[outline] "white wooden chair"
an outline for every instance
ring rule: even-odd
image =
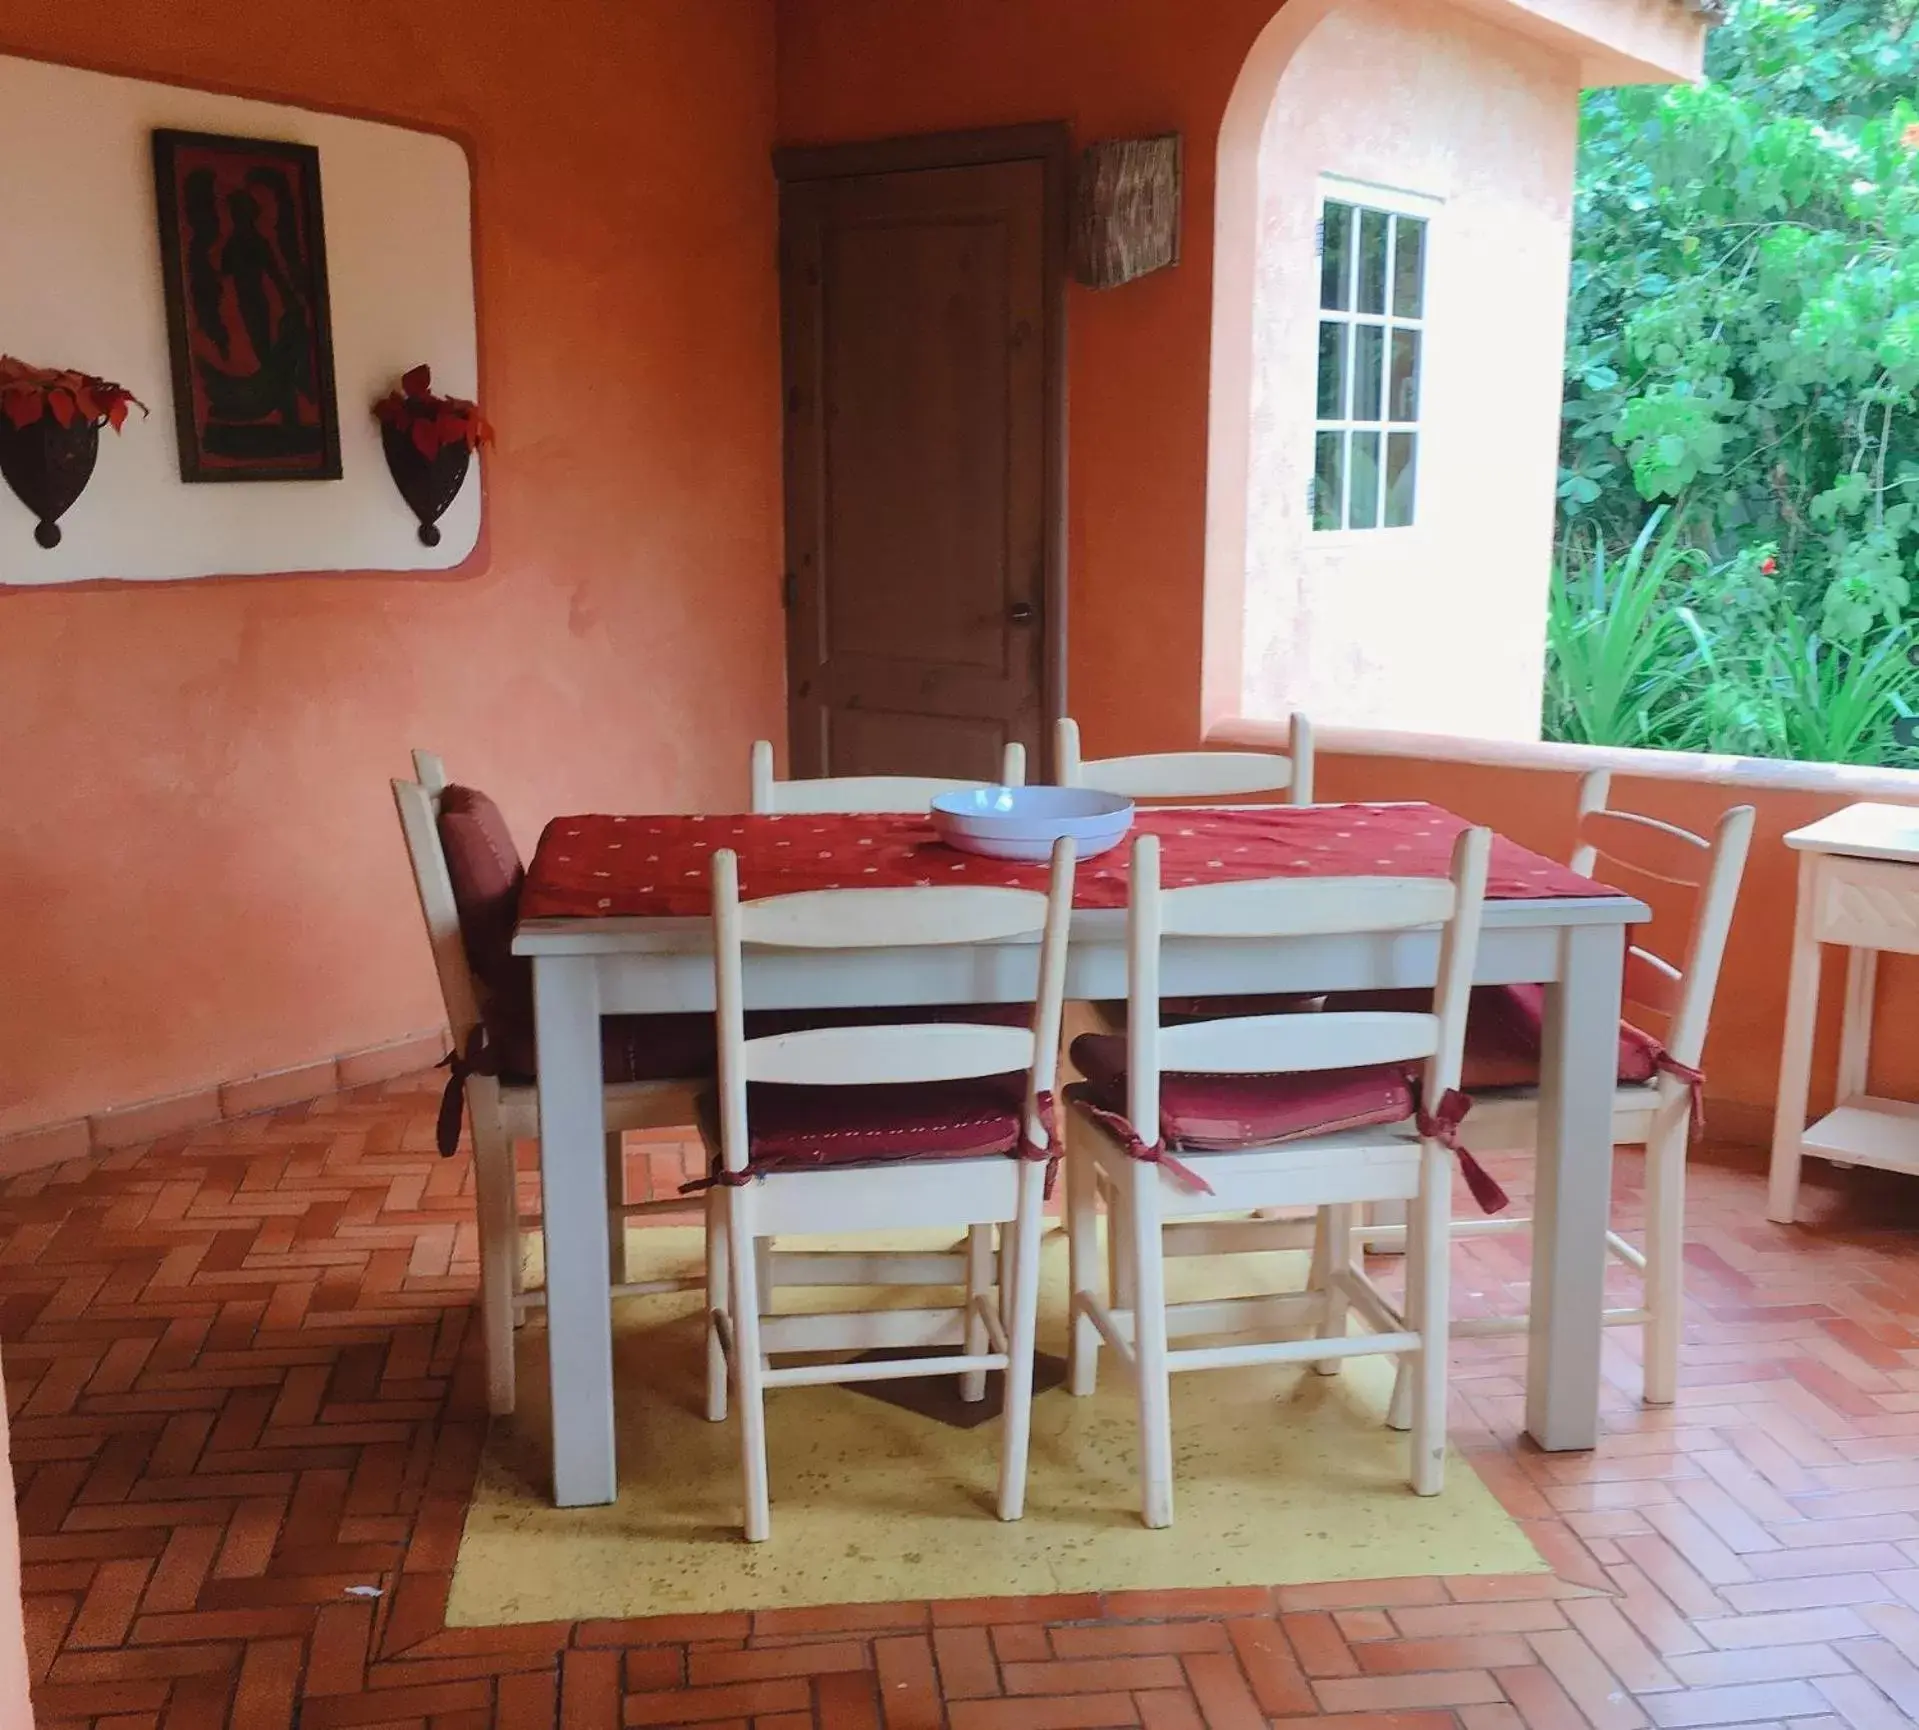
[[[1490,844],[1488,831],[1467,830],[1456,845],[1450,879],[1271,880],[1161,891],[1157,838],[1145,835],[1133,843],[1129,911],[1129,1032],[1075,1042],[1077,1065],[1090,1076],[1101,1070],[1094,1041],[1122,1050],[1123,1069],[1069,1091],[1067,1208],[1072,1270],[1072,1392],[1092,1392],[1101,1341],[1110,1346],[1136,1384],[1141,1442],[1142,1518],[1150,1528],[1173,1522],[1169,1373],[1277,1362],[1312,1362],[1331,1374],[1346,1356],[1392,1353],[1411,1365],[1411,1484],[1423,1496],[1440,1491],[1444,1464],[1452,1128]],[[1166,935],[1222,939],[1388,932],[1442,926],[1438,992],[1433,1013],[1269,1015],[1160,1026],[1159,954]],[[1168,1222],[1233,1211],[1307,1206],[1317,1211],[1321,1248],[1312,1290],[1260,1298],[1169,1304],[1162,1237]],[[1396,1307],[1352,1259],[1352,1225],[1359,1205],[1390,1200],[1414,1203],[1405,1304]],[[1100,1293],[1094,1193],[1102,1185],[1112,1200],[1108,1226],[1120,1247]],[[1357,1109],[1343,1077],[1338,1104],[1326,1100],[1318,1073],[1364,1067],[1372,1113]],[[1225,1224],[1219,1248],[1264,1247],[1260,1225]],[[1263,1334],[1227,1345],[1173,1346],[1176,1338]],[[1207,1103],[1203,1089],[1231,1084],[1233,1103]],[[1348,1335],[1349,1310],[1371,1325],[1370,1333]],[[1424,1064],[1417,1089],[1408,1084],[1413,1065]]]
[[[1644,1398],[1649,1405],[1671,1404],[1676,1396],[1682,1330],[1685,1169],[1696,1104],[1697,1080],[1728,935],[1751,840],[1755,808],[1741,805],[1725,811],[1711,837],[1610,805],[1610,774],[1598,770],[1583,779],[1579,796],[1578,842],[1570,862],[1573,870],[1661,900],[1679,891],[1692,897],[1692,915],[1680,965],[1641,945],[1629,946],[1622,987],[1629,1022],[1662,1025],[1665,1058],[1647,1080],[1619,1080],[1613,1100],[1613,1142],[1617,1146],[1645,1145],[1645,1242],[1643,1250],[1609,1230],[1609,1252],[1644,1276],[1643,1303],[1604,1312],[1607,1325],[1642,1327]],[[1538,1095],[1535,1087],[1474,1089],[1473,1144],[1484,1151],[1534,1151],[1538,1136]],[[1527,1315],[1463,1318],[1454,1328],[1461,1336],[1525,1332]],[[1453,1229],[1460,1236],[1527,1230],[1530,1219],[1460,1221]],[[1389,1221],[1361,1228],[1368,1247],[1393,1248],[1403,1241],[1403,1228]],[[1628,1039],[1642,1053],[1651,1043]]]
[[[1302,713],[1292,715],[1287,753],[1202,751],[1153,754],[1086,762],[1081,757],[1079,727],[1071,717],[1061,717],[1056,728],[1056,775],[1060,786],[1090,788],[1140,800],[1232,797],[1285,791],[1292,805],[1313,803],[1314,745],[1312,724]]]
[[[481,1270],[481,1309],[489,1408],[496,1416],[512,1413],[516,1398],[513,1331],[528,1311],[544,1306],[544,1292],[522,1290],[521,1227],[537,1224],[540,1215],[518,1211],[514,1142],[539,1136],[537,1088],[473,1072],[464,1079],[465,1102],[473,1146]],[[395,779],[392,785],[456,1055],[465,1053],[480,1022],[481,993],[463,945],[456,901],[438,826],[440,801],[448,785],[443,762],[431,752],[414,752],[416,780]],[[687,1281],[635,1282],[627,1279],[625,1225],[629,1218],[686,1209],[684,1200],[629,1204],[625,1198],[623,1135],[626,1130],[694,1124],[701,1078],[611,1085],[605,1090],[607,1218],[617,1297],[684,1289]]]
[[[971,789],[984,783],[972,780],[889,775],[776,780],[774,746],[762,739],[753,745],[750,765],[752,814],[870,814],[925,810],[937,794]],[[1019,742],[1009,742],[1003,751],[1000,785],[1016,787],[1025,785],[1026,752]]]
[[[1055,1157],[1049,1107],[1056,1071],[1074,860],[1070,841],[1054,849],[1049,893],[990,888],[835,890],[740,902],[736,855],[722,849],[712,863],[720,1076],[715,1112],[703,1121],[713,1162],[708,1221],[709,1417],[725,1416],[728,1368],[740,1415],[746,1538],[760,1541],[770,1534],[764,1403],[768,1388],[959,1373],[963,1397],[982,1398],[987,1370],[1006,1373],[999,1516],[1010,1521],[1023,1513],[1046,1165]],[[958,1023],[843,1027],[747,1038],[742,1008],[744,955],[753,948],[858,950],[1035,939],[1036,999],[1029,1028]],[[965,1229],[969,1250],[963,1308],[767,1315],[760,1285],[760,1244],[773,1235],[898,1230],[947,1225]],[[882,1351],[949,1347],[948,1354],[772,1364],[774,1355]],[[989,1230],[1012,1227],[997,1302]],[[1004,1142],[976,1155],[952,1158],[955,1148],[984,1147],[1003,1131]]]
[[[774,745],[761,739],[752,746],[750,764],[750,810],[755,815],[850,815],[924,811],[938,793],[968,790],[982,783],[956,779],[894,775],[777,780]],[[781,1284],[846,1286],[860,1284],[951,1285],[967,1277],[964,1253],[863,1255],[829,1250],[790,1250],[777,1252]],[[1000,785],[1024,786],[1027,752],[1019,742],[1008,742],[1003,753]],[[765,1298],[770,1265],[764,1252],[761,1259],[762,1293]]]

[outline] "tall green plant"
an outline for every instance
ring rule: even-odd
[[[1597,745],[1672,746],[1663,733],[1683,725],[1688,647],[1675,610],[1691,574],[1706,567],[1705,554],[1681,541],[1682,518],[1659,509],[1649,517],[1623,556],[1610,557],[1603,533],[1595,529],[1581,560],[1568,542],[1555,569],[1549,608],[1545,731],[1550,738]]]
[[[1761,545],[1717,566],[1680,542],[1681,524],[1656,512],[1623,558],[1609,559],[1601,536],[1577,559],[1570,544],[1554,574],[1544,729],[1550,739],[1883,766],[1919,766],[1919,751],[1898,741],[1896,723],[1919,715],[1919,670],[1911,659],[1919,634],[1904,625],[1851,647],[1831,642],[1797,616],[1778,580],[1772,549]]]
[[[1776,547],[1782,595],[1810,634],[1849,653],[1910,615],[1919,539],[1919,25],[1914,0],[1741,0],[1709,40],[1706,83],[1597,91],[1586,100],[1580,157],[1560,497],[1564,522],[1597,523],[1614,546],[1633,537],[1648,501],[1684,500],[1695,531],[1719,558],[1759,541]]]
[[[1777,755],[1802,761],[1899,766],[1912,764],[1914,752],[1894,742],[1894,722],[1913,715],[1915,671],[1907,655],[1914,638],[1905,628],[1884,634],[1868,646],[1850,650],[1829,643],[1787,614],[1769,648],[1769,681],[1776,694],[1779,735]]]

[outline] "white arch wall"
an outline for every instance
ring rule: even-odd
[[[403,571],[453,568],[478,542],[483,496],[477,467],[442,523],[442,544],[427,549],[387,472],[370,406],[413,363],[431,363],[439,390],[476,395],[478,356],[470,174],[465,152],[455,140],[410,129],[0,55],[0,347],[32,363],[75,367],[126,383],[153,411],[145,421],[135,412],[121,437],[106,434],[91,486],[62,520],[63,544],[49,552],[34,545],[32,514],[0,484],[0,585],[323,571]],[[319,148],[344,476],[340,481],[186,485],[179,477],[149,140],[156,126],[306,142]]]
[[[1206,716],[1282,717],[1298,707],[1329,723],[1536,738],[1550,550],[1580,63],[1461,10],[1395,0],[1292,0],[1250,59],[1222,134],[1214,369],[1214,475],[1209,509]],[[1317,288],[1313,235],[1322,173],[1397,187],[1444,201],[1432,240],[1420,519],[1412,530],[1315,535],[1308,520]]]

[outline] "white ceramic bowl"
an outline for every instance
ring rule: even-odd
[[[1049,857],[1055,840],[1073,837],[1081,860],[1109,851],[1125,838],[1133,822],[1134,804],[1124,797],[1087,789],[1044,787],[1011,788],[990,786],[936,795],[932,802],[931,819],[942,840],[954,849],[998,858],[1043,861]]]

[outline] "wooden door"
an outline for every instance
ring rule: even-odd
[[[995,778],[1006,742],[1023,742],[1039,774],[1061,683],[1059,218],[1064,135],[1048,129],[782,154],[781,254],[785,377],[788,664],[791,772],[796,776],[901,773]],[[993,160],[995,145],[1027,153]]]

